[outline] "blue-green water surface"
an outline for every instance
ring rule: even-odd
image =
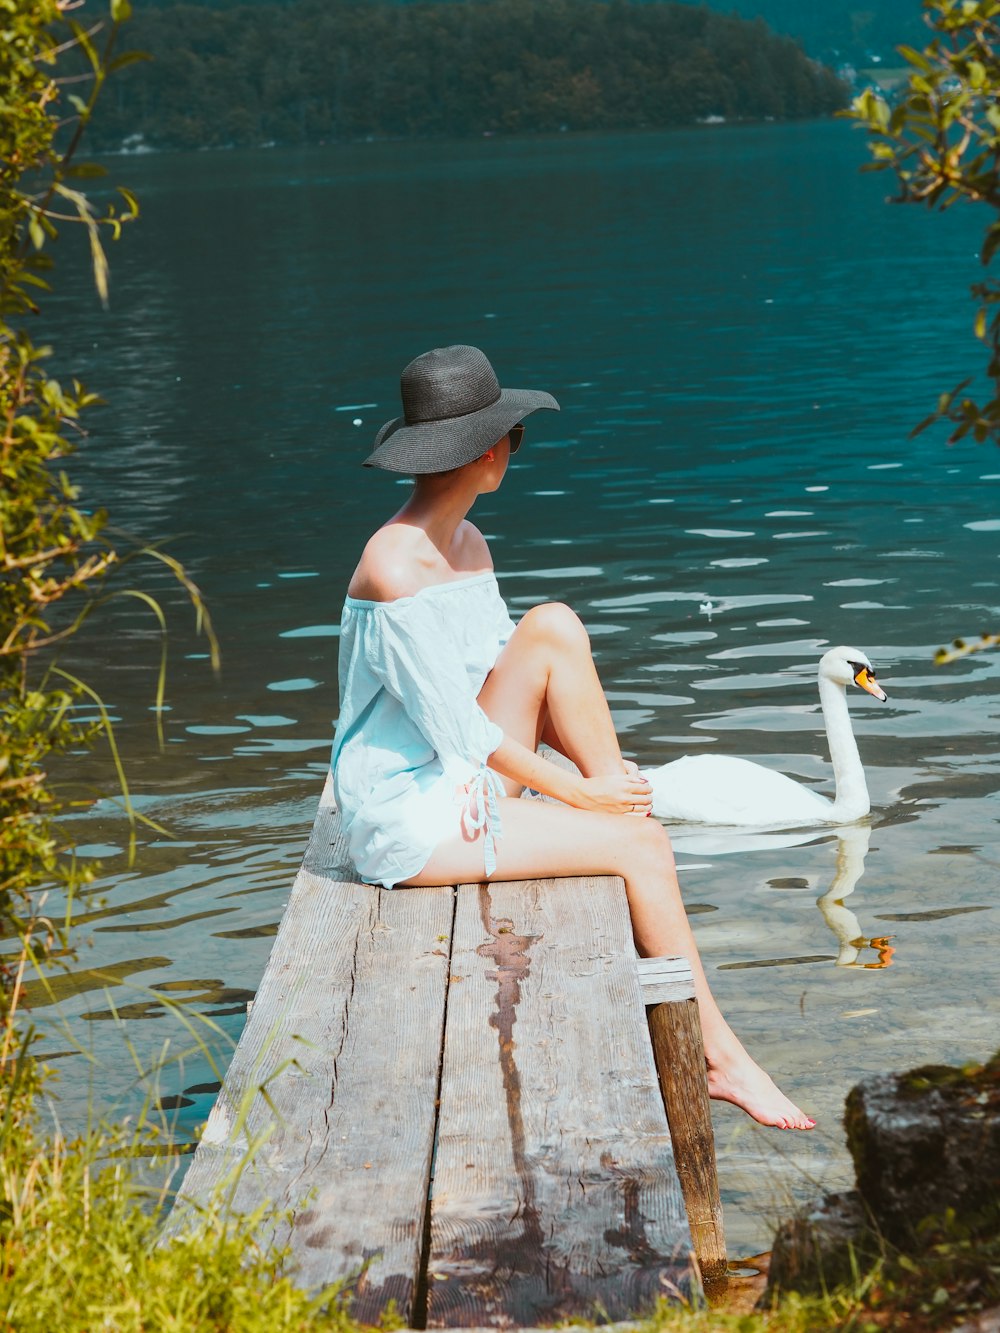
[[[87,854],[101,855],[103,904],[84,912],[76,970],[116,971],[123,983],[109,990],[83,973],[60,1004],[35,1010],[61,1070],[65,1113],[135,1103],[135,1070],[121,1028],[142,1063],[187,1043],[164,1001],[183,998],[237,1039],[269,949],[322,787],[336,709],[336,626],[346,583],[365,537],[403,498],[397,481],[358,467],[379,424],[396,413],[399,368],[422,349],[455,341],[484,346],[506,383],[552,390],[564,411],[535,417],[502,490],[477,508],[514,615],[543,599],[567,600],[584,616],[627,753],[650,765],[698,749],[745,755],[830,788],[814,671],[824,647],[845,641],[870,653],[890,696],[886,705],[856,693],[850,702],[875,809],[863,877],[839,914],[816,907],[846,859],[865,854],[827,831],[792,847],[763,842],[727,853],[679,838],[684,887],[713,986],[748,1047],[820,1124],[810,1136],[760,1130],[731,1107],[716,1108],[720,1166],[733,1252],[765,1249],[774,1212],[850,1175],[839,1122],[845,1091],[864,1074],[926,1062],[984,1058],[998,1042],[997,859],[1000,655],[985,653],[942,669],[930,664],[940,642],[998,626],[1000,458],[992,449],[907,432],[979,358],[966,289],[979,273],[975,214],[932,217],[886,204],[890,180],[860,173],[864,142],[843,124],[820,123],[638,135],[415,143],[114,159],[111,174],[138,191],[144,219],[113,252],[112,310],[104,313],[69,255],[45,321],[64,371],[81,374],[107,399],[75,471],[88,496],[142,538],[168,538],[206,594],[222,640],[223,673],[217,682],[166,578],[152,582],[175,607],[164,749],[157,752],[152,712],[157,636],[138,603],[120,603],[74,653],[113,708],[139,807],[172,835],[141,830],[135,864],[127,866],[125,822],[107,800],[78,823]],[[160,1077],[183,1141],[205,1117],[217,1083],[205,1058],[194,1054]],[[72,776],[82,785],[112,782],[105,759],[79,759]],[[836,963],[845,937],[861,939],[853,967]],[[76,1043],[102,1061],[93,1079]]]

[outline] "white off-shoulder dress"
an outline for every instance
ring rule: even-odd
[[[341,623],[339,666],[340,711],[332,758],[335,795],[351,857],[362,879],[391,888],[420,871],[440,842],[460,832],[483,829],[484,871],[487,876],[495,870],[495,846],[501,832],[497,799],[505,794],[498,775],[487,767],[487,760],[503,739],[502,730],[481,710],[476,697],[514,628],[492,571],[425,588],[414,595],[383,603],[346,597]]]

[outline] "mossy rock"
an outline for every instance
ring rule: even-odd
[[[991,1059],[983,1064],[968,1064],[964,1066],[933,1065],[917,1068],[899,1076],[900,1092],[905,1096],[919,1096],[934,1089],[964,1099],[974,1096],[981,1105],[1000,1107],[1000,1050]]]
[[[878,1228],[896,1245],[910,1245],[925,1218],[949,1213],[972,1222],[989,1211],[1000,1194],[1000,1053],[986,1064],[962,1067],[930,1066],[899,1075],[880,1076],[865,1080],[849,1092],[844,1115],[848,1146],[854,1161],[858,1189]]]

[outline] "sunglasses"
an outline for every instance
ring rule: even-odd
[[[510,452],[512,454],[516,453],[519,448],[523,438],[525,429],[524,423],[517,423],[511,427],[508,433]]]

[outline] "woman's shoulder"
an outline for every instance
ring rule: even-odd
[[[388,525],[375,532],[368,542],[348,586],[348,594],[352,599],[379,602],[391,602],[412,594],[414,590],[414,560],[413,543],[397,525]]]
[[[471,575],[493,571],[492,561],[486,541],[476,527],[466,520],[456,533],[455,558],[451,564],[444,559],[423,532],[398,523],[390,523],[376,531],[368,542],[348,586],[348,596],[356,600],[389,603],[413,596],[426,588],[464,579]]]
[[[460,527],[460,534],[462,542],[462,565],[474,571],[493,571],[492,557],[486,540],[477,527],[470,520],[464,520]]]

